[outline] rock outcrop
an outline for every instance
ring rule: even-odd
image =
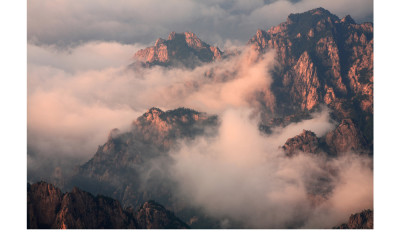
[[[312,153],[314,154],[319,152],[320,150],[320,144],[318,139],[316,135],[312,131],[304,130],[301,134],[287,140],[285,144],[282,147],[287,155],[290,156],[294,154],[299,151],[307,153]]]
[[[369,209],[361,212],[360,213],[352,214],[349,219],[347,223],[344,223],[337,227],[334,227],[334,229],[373,229],[373,211]]]
[[[171,32],[167,40],[161,39],[161,38],[157,40],[154,46],[142,49],[135,53],[134,58],[146,66],[151,66],[158,65],[162,66],[185,67],[193,68],[199,65],[221,59],[223,53],[221,51],[218,47],[214,47],[200,40],[194,33],[190,32],[179,33]]]
[[[54,222],[56,217],[59,210],[62,199],[62,194],[60,190],[52,185],[42,182],[32,185],[28,184],[27,191],[28,192],[27,199],[27,211],[28,215],[27,220],[27,224],[28,228],[51,228]]]
[[[107,197],[98,195],[96,197],[89,193],[76,188],[71,191],[64,194],[57,188],[50,184],[43,182],[32,184],[28,184],[28,192],[27,196],[28,202],[28,229],[127,229],[150,229],[154,228],[161,229],[184,229],[189,227],[175,216],[173,213],[167,210],[161,205],[153,201],[145,203],[139,211],[134,211],[131,209],[123,209],[118,201]]]
[[[362,134],[354,122],[350,119],[344,119],[337,127],[336,129],[328,133],[325,137],[325,141],[328,148],[329,153],[334,155],[348,152],[365,153],[367,150],[367,144]]]
[[[143,204],[139,209],[136,214],[136,219],[138,223],[142,228],[149,229],[169,229],[184,228],[188,228],[188,226],[178,219],[169,211],[159,204],[153,201],[148,201]]]

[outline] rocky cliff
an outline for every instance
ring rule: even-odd
[[[304,130],[301,134],[287,140],[283,147],[282,147],[285,152],[289,157],[299,151],[307,153],[316,153],[320,151],[320,144],[318,139],[316,135],[312,131]]]
[[[266,30],[258,30],[254,36],[249,40],[248,44],[261,55],[270,49],[274,49],[277,53],[276,59],[279,64],[273,72],[274,80],[271,88],[276,100],[274,113],[283,117],[314,110],[321,105],[327,105],[332,111],[332,118],[340,123],[345,119],[352,119],[358,126],[369,150],[372,150],[373,141],[372,130],[373,104],[373,25],[370,23],[356,24],[350,16],[340,19],[323,8],[319,8],[302,13],[289,15],[286,22]],[[270,121],[265,121],[266,126]]]
[[[207,63],[221,59],[223,52],[217,47],[212,46],[200,40],[194,33],[190,32],[179,33],[171,32],[167,40],[162,39],[160,38],[156,41],[154,46],[143,49],[135,53],[134,58],[145,66],[151,66],[158,65],[162,66],[185,67],[193,68],[203,63]]]
[[[43,182],[28,185],[27,203],[28,201],[27,220],[27,225],[28,229],[46,229],[50,228],[57,229],[150,229],[154,228],[161,229],[187,229],[189,227],[161,205],[153,201],[145,202],[141,208],[137,211],[130,209],[123,209],[118,201],[107,197],[98,195],[96,197],[89,193],[75,187],[71,192],[63,193],[57,188],[50,184]]]
[[[288,156],[291,156],[297,152],[301,152],[317,154],[323,152],[331,156],[336,156],[345,153],[352,152],[362,154],[368,153],[368,148],[366,140],[360,130],[351,119],[344,119],[341,123],[337,125],[335,129],[327,133],[325,136],[318,138],[314,132],[305,130],[300,134],[292,138],[289,138],[282,147],[282,148]]]

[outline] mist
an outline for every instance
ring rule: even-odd
[[[242,48],[242,53],[229,59],[198,67],[193,70],[180,68],[170,69],[159,67],[136,71],[128,69],[127,65],[133,62],[132,56],[141,45],[133,45],[129,46],[115,43],[92,42],[67,51],[59,50],[51,46],[28,45],[28,144],[29,158],[28,171],[44,169],[38,176],[51,172],[53,168],[60,167],[66,172],[90,159],[98,147],[106,141],[109,131],[114,128],[118,128],[122,131],[128,131],[133,121],[151,107],[157,107],[166,110],[183,106],[216,115],[229,107],[248,107],[257,105],[251,98],[255,92],[268,92],[271,80],[268,72],[274,64],[275,53],[271,51],[258,60],[254,51]],[[84,60],[77,60],[83,56]]]
[[[318,155],[300,153],[288,158],[280,147],[287,139],[301,133],[302,129],[317,131],[321,137],[334,127],[329,118],[327,109],[315,115],[313,119],[276,130],[270,135],[261,134],[257,126],[258,120],[251,117],[251,111],[247,109],[227,109],[221,116],[222,123],[216,138],[199,137],[195,142],[182,142],[180,149],[170,154],[175,162],[171,171],[180,185],[178,196],[184,197],[195,204],[205,209],[208,214],[220,219],[222,227],[229,228],[238,224],[248,228],[330,228],[341,222],[345,222],[350,214],[368,208],[372,208],[373,200],[373,184],[372,160],[370,157],[350,154],[332,158],[322,154]]]

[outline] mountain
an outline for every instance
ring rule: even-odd
[[[373,211],[369,209],[363,211],[359,213],[353,214],[349,217],[348,223],[344,223],[337,227],[334,227],[334,229],[373,229]]]
[[[160,38],[156,41],[154,46],[142,49],[135,53],[134,58],[144,66],[148,66],[161,65],[159,66],[186,67],[193,68],[203,63],[207,63],[221,59],[223,54],[218,47],[211,46],[208,44],[200,40],[194,33],[190,32],[179,33],[171,32],[167,40]]]
[[[356,24],[350,16],[340,19],[321,7],[301,14],[290,14],[286,21],[266,31],[260,30],[248,41],[248,46],[257,53],[259,57],[271,49],[276,51],[277,66],[272,70],[273,80],[270,93],[264,98],[259,98],[262,106],[260,130],[268,133],[275,126],[284,126],[312,117],[311,113],[318,110],[323,106],[329,106],[331,113],[331,118],[339,124],[325,136],[318,138],[313,131],[305,131],[301,134],[286,141],[282,148],[289,157],[299,151],[315,154],[323,153],[333,157],[351,151],[356,153],[371,154],[373,142],[372,130],[373,108],[373,28],[371,23]],[[199,135],[215,136],[219,123],[218,117],[185,108],[181,108],[164,112],[157,108],[151,108],[133,123],[130,131],[123,133],[116,129],[111,131],[107,142],[99,147],[93,158],[78,168],[77,173],[69,185],[79,186],[91,192],[99,192],[119,200],[125,205],[138,209],[146,200],[157,200],[174,212],[187,223],[196,218],[197,224],[191,224],[192,227],[216,225],[213,219],[206,220],[205,215],[186,201],[176,195],[177,183],[171,176],[169,167],[172,161],[169,152],[179,146],[179,140],[192,140]],[[169,68],[185,66],[190,68],[217,60],[227,60],[219,50],[203,42],[193,33],[187,32],[180,34],[172,32],[167,40],[159,39],[154,46],[140,50],[134,56],[145,68],[157,65]],[[324,175],[328,170],[322,168],[317,180],[307,188],[311,199],[323,199],[332,192],[332,180]],[[266,101],[272,97],[274,102]]]
[[[338,125],[321,138],[312,131],[305,130],[300,134],[285,141],[281,148],[289,158],[300,152],[333,157],[350,152],[371,156],[373,149],[373,27],[371,23],[357,24],[349,15],[341,19],[324,9],[320,8],[302,13],[289,15],[286,21],[267,30],[258,30],[248,43],[248,48],[254,50],[258,59],[271,49],[275,50],[277,65],[272,71],[272,83],[269,91],[249,97],[257,101],[261,112],[260,130],[268,134],[277,126],[284,126],[312,118],[312,113],[328,105],[332,119]],[[166,111],[153,107],[134,121],[128,131],[111,130],[107,140],[87,162],[76,168],[76,174],[64,185],[67,189],[75,186],[92,193],[100,193],[111,197],[115,200],[99,196],[95,197],[76,188],[65,194],[53,186],[42,183],[28,187],[28,219],[28,227],[62,227],[109,228],[159,228],[184,226],[172,217],[171,211],[193,228],[219,228],[218,218],[211,218],[200,208],[179,196],[176,180],[170,168],[173,162],[170,152],[180,147],[182,141],[189,143],[195,140],[198,136],[215,137],[220,123],[218,116],[184,108]],[[137,61],[134,67],[186,67],[190,69],[200,65],[220,60],[230,60],[220,50],[205,43],[191,32],[179,33],[172,32],[167,40],[158,39],[154,46],[139,50],[134,56]],[[306,188],[310,199],[315,206],[331,194],[335,183],[330,174],[330,169],[322,167],[311,176]],[[221,80],[231,79],[232,70],[223,70]],[[82,213],[99,224],[94,224],[79,217]],[[212,69],[204,74],[211,77]],[[164,207],[149,200],[160,202]],[[88,213],[93,210],[96,215]],[[125,210],[121,207],[131,207]]]
[[[132,209],[123,209],[120,203],[113,199],[99,195],[95,197],[91,194],[74,187],[71,192],[63,193],[59,189],[52,185],[44,182],[39,182],[32,185],[28,184],[27,202],[28,206],[27,215],[27,225],[28,229],[124,229],[185,229],[189,228],[186,224],[176,217],[161,205],[153,201],[145,202],[137,212]]]
[[[124,206],[131,206],[136,210],[145,202],[149,200],[156,200],[174,212],[188,223],[194,215],[193,208],[186,203],[183,199],[174,195],[178,185],[171,176],[170,167],[172,160],[169,154],[170,150],[178,147],[181,140],[190,141],[201,135],[210,137],[215,135],[219,122],[218,117],[186,108],[182,108],[166,111],[156,108],[151,108],[133,122],[129,131],[121,132],[117,129],[111,130],[107,142],[99,147],[92,159],[76,169],[76,173],[68,182],[67,189],[76,186],[93,193],[101,193],[121,201]],[[202,220],[195,223],[202,224]]]
[[[273,48],[277,53],[276,58],[278,64],[272,73],[274,79],[271,88],[276,101],[273,107],[266,107],[265,113],[272,109],[276,119],[272,121],[264,120],[264,126],[282,125],[275,122],[288,116],[300,115],[317,109],[322,105],[327,105],[332,111],[332,118],[340,123],[346,119],[350,119],[354,126],[359,129],[366,142],[367,149],[372,152],[373,138],[372,125],[373,119],[373,23],[356,24],[350,16],[340,19],[323,8],[319,8],[302,13],[289,15],[287,21],[267,30],[258,30],[254,36],[249,40],[248,44],[261,55]],[[359,141],[363,140],[360,136]]]

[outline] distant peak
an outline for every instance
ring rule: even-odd
[[[155,45],[140,50],[135,53],[134,58],[143,65],[150,66],[158,65],[167,67],[172,66],[193,68],[203,63],[207,63],[216,60],[221,59],[223,52],[216,47],[211,46],[198,38],[197,35],[191,32],[178,33],[174,31],[169,34],[167,41],[159,37],[155,43]]]
[[[189,37],[194,38],[199,38],[192,32],[184,32],[184,34],[186,38],[191,38]]]
[[[181,39],[185,39],[186,37],[186,33],[188,32],[182,33],[178,33],[174,31],[170,33],[167,40],[171,41],[174,40]]]
[[[343,18],[341,20],[342,23],[356,24],[356,23],[353,18],[349,15],[348,15]]]
[[[314,15],[332,15],[329,11],[321,7],[315,9],[313,9],[308,12],[310,12]]]
[[[308,22],[311,20],[319,20],[323,19],[330,18],[334,20],[339,20],[339,18],[338,17],[327,10],[321,7],[319,8],[313,9],[302,13],[290,14],[288,17],[288,21],[289,23],[294,22],[296,23],[301,22]]]

